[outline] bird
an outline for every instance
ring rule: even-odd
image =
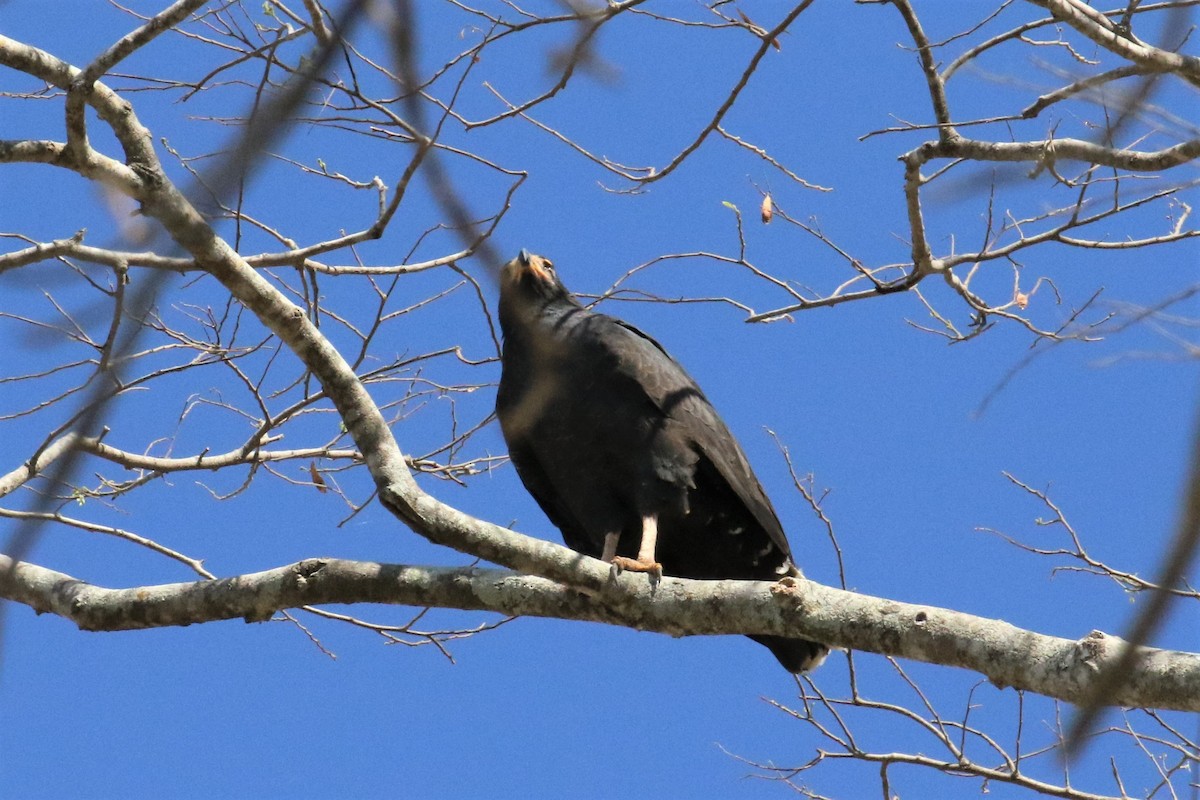
[[[572,550],[609,562],[614,573],[625,570],[648,573],[652,582],[666,576],[699,579],[777,580],[800,576],[780,521],[740,446],[698,385],[658,342],[626,321],[587,309],[564,287],[551,260],[523,250],[500,271],[499,318],[503,341],[496,411],[509,456],[521,481]],[[828,653],[827,645],[797,638],[752,634],[790,673],[804,673],[818,666]]]

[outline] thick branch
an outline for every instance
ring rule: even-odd
[[[76,446],[80,439],[78,435],[72,433],[63,436],[39,451],[28,461],[9,473],[0,475],[0,497],[4,497],[25,484],[32,478],[45,470],[60,457]]]
[[[1078,0],[1029,0],[1034,4],[1047,9],[1055,17],[1063,21],[1100,46],[1153,72],[1173,72],[1194,85],[1200,87],[1200,59],[1160,49],[1139,40],[1129,32],[1123,31],[1103,14]]]
[[[960,158],[981,161],[1048,163],[1063,160],[1077,161],[1136,172],[1149,172],[1165,170],[1200,157],[1200,139],[1193,139],[1155,151],[1142,151],[1108,147],[1088,141],[1070,138],[1023,142],[988,142],[958,137],[953,137],[944,141],[927,143],[904,157],[907,162],[915,155],[919,161],[926,162],[935,158]]]
[[[640,576],[626,575],[593,597],[552,581],[501,569],[438,568],[314,558],[276,569],[224,579],[113,590],[95,586],[58,572],[0,556],[0,596],[68,618],[86,630],[123,630],[182,625],[225,619],[265,620],[278,610],[318,604],[367,602],[490,611],[508,615],[549,617],[606,623],[678,636],[747,633],[803,636],[839,646],[975,670],[999,686],[1010,686],[1073,702],[1086,696],[1096,677],[1122,654],[1122,640],[1095,631],[1078,641],[1037,634],[1006,623],[936,607],[907,604],[790,579],[780,583],[664,579],[655,589]],[[1114,705],[1200,711],[1200,654],[1140,648],[1129,676],[1108,699]],[[605,565],[547,542],[547,546],[605,570]]]
[[[0,163],[40,163],[69,169],[88,179],[95,180],[129,195],[133,194],[138,183],[137,175],[124,164],[93,151],[86,160],[80,161],[74,157],[65,144],[59,142],[40,140],[0,140]]]
[[[87,103],[110,128],[122,146],[127,163],[131,168],[124,181],[113,185],[130,196],[136,196],[140,187],[135,165],[156,163],[151,136],[132,112],[132,107],[104,84],[96,81],[87,96]],[[80,70],[41,50],[0,35],[0,64],[28,74],[64,90],[69,90],[75,80],[80,74]],[[62,154],[71,160],[62,163],[88,177],[100,156],[84,143],[84,153],[73,153],[69,145]],[[118,162],[105,159],[110,165]]]
[[[915,12],[908,0],[896,0],[894,4],[901,14],[916,46],[922,70],[925,75],[935,117],[939,126],[939,134],[944,137],[955,134],[951,124],[950,112],[943,79],[938,73],[931,46]]]

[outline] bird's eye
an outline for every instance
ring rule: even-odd
[[[552,273],[554,272],[554,265],[552,261],[547,259],[543,261],[543,265],[545,269]]]

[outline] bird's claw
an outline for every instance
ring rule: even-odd
[[[642,561],[637,559],[621,556],[615,556],[611,562],[610,575],[614,579],[624,571],[644,573],[650,575],[652,583],[657,584],[663,578],[663,568],[660,563],[653,561]]]

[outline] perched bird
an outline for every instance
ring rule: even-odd
[[[523,251],[501,270],[500,321],[504,337],[501,376],[496,410],[512,461],[521,480],[572,549],[625,569],[695,579],[775,580],[800,574],[792,562],[788,541],[771,504],[733,436],[695,382],[656,341],[622,320],[587,310],[563,287],[550,260]],[[768,648],[789,672],[802,672],[821,664],[829,648],[816,642],[773,636],[750,636]]]

